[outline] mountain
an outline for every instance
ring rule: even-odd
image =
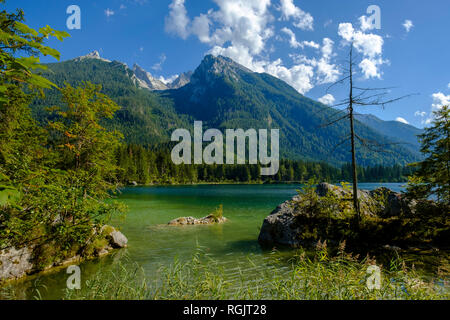
[[[393,139],[406,143],[405,146],[414,150],[417,150],[420,146],[417,135],[423,134],[424,130],[414,127],[414,126],[396,121],[384,121],[373,115],[369,114],[360,114],[356,115],[356,119],[370,127],[381,134],[383,134]]]
[[[324,126],[324,124],[343,115],[341,112],[303,96],[290,86],[277,78],[263,73],[255,73],[226,57],[207,55],[193,73],[185,75],[179,82],[181,87],[156,91],[146,87],[143,83],[150,87],[144,76],[148,76],[144,70],[139,70],[135,65],[132,71],[126,65],[116,61],[108,62],[97,58],[85,59],[76,59],[48,65],[48,70],[43,74],[60,86],[66,81],[74,86],[84,81],[102,84],[104,93],[108,95],[122,107],[113,120],[107,123],[109,127],[120,129],[124,134],[127,142],[142,144],[152,144],[170,141],[170,133],[176,128],[186,128],[192,130],[194,120],[202,120],[205,128],[217,128],[223,131],[229,128],[280,129],[280,156],[284,158],[322,161],[337,165],[350,161],[349,144],[341,144],[341,140],[348,136],[348,122],[339,122],[332,126]],[[396,145],[388,145],[395,139],[356,120],[356,130],[359,137],[385,145],[385,153],[378,153],[358,145],[358,164],[365,166],[379,164],[387,165],[400,164],[416,161],[421,157],[417,149]],[[45,100],[36,100],[33,107],[36,117],[41,121],[45,121],[46,114],[43,107],[58,103],[58,91],[49,91]]]
[[[136,64],[134,64],[133,69],[134,74],[136,77],[138,79],[145,83],[145,87],[150,90],[167,90],[168,86],[161,81],[155,78],[148,72]]]
[[[77,86],[83,81],[89,81],[93,83],[102,85],[102,91],[122,107],[116,114],[115,118],[107,123],[109,127],[117,129],[124,133],[127,141],[131,143],[148,144],[155,144],[167,142],[170,132],[177,128],[191,125],[191,119],[178,114],[173,106],[173,102],[162,97],[154,91],[149,90],[143,82],[137,78],[133,71],[126,64],[116,61],[109,62],[104,59],[93,58],[89,55],[89,58],[75,59],[58,63],[47,64],[48,69],[42,74],[59,86],[63,86],[65,82],[73,86]],[[46,99],[37,99],[32,104],[33,114],[40,122],[45,122],[48,117],[45,107],[61,104],[61,97],[59,91],[55,90],[46,91]]]
[[[177,89],[182,87],[189,83],[191,81],[191,77],[193,73],[192,71],[188,71],[181,74],[172,82],[168,84],[170,89]]]

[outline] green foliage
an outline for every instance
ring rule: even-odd
[[[85,59],[81,60],[73,60],[47,65],[48,69],[41,74],[61,87],[66,83],[74,87],[86,81],[103,86],[101,92],[110,98],[122,108],[117,111],[112,119],[105,119],[101,123],[110,130],[117,130],[123,133],[128,143],[145,145],[149,144],[154,145],[169,141],[171,132],[177,128],[187,128],[192,125],[192,121],[187,121],[188,117],[177,114],[171,101],[160,94],[137,87],[132,77],[132,72],[123,64],[117,61],[109,62],[93,59]],[[47,107],[62,104],[63,96],[58,90],[46,90],[45,98],[37,98],[32,102],[33,115],[43,126],[52,117],[47,111]]]
[[[425,128],[425,132],[419,136],[422,145],[421,150],[425,157],[423,161],[413,164],[419,168],[410,180],[408,186],[408,191],[411,197],[419,199],[426,199],[432,195],[436,196],[438,201],[450,206],[450,110],[449,106],[444,106],[439,110],[434,112],[434,119],[430,127]]]
[[[223,218],[223,206],[221,203],[216,209],[208,216],[211,216],[214,220],[216,222]]]
[[[297,160],[281,160],[278,174],[274,176],[260,176],[260,165],[174,165],[170,156],[170,148],[165,146],[148,148],[137,145],[123,145],[116,152],[117,165],[121,168],[117,174],[117,179],[125,184],[135,181],[139,184],[147,185],[152,184],[179,184],[202,183],[268,183],[291,182],[303,183],[314,177],[318,181],[326,181],[330,182],[351,180],[351,166],[346,164],[339,168],[323,163],[312,162]],[[359,182],[399,182],[406,181],[408,176],[413,172],[413,168],[396,165],[392,167],[377,166],[364,168],[358,167]]]
[[[147,299],[168,300],[225,300],[229,299],[246,300],[261,300],[265,299],[286,300],[326,300],[330,299],[343,300],[371,300],[375,299],[398,300],[418,300],[449,299],[448,288],[438,286],[438,282],[442,282],[442,274],[437,274],[431,278],[426,278],[413,268],[409,268],[399,259],[394,259],[385,266],[379,265],[381,272],[381,289],[371,290],[367,288],[368,267],[377,263],[369,257],[361,261],[343,251],[335,256],[330,256],[325,245],[315,251],[311,256],[302,251],[298,252],[296,259],[292,261],[292,267],[282,272],[280,268],[260,269],[252,272],[252,276],[228,278],[227,271],[214,260],[199,250],[190,261],[182,262],[177,259],[170,266],[162,268],[158,275],[161,281],[152,281],[146,278],[142,269],[135,264],[120,263],[108,271],[100,270],[94,278],[86,281],[80,290],[67,290],[64,299],[115,300],[143,300]],[[273,259],[271,265],[277,266],[279,262]]]
[[[196,81],[176,90],[160,91],[151,92],[137,87],[131,70],[121,63],[116,61],[110,62],[93,59],[77,59],[48,65],[48,70],[43,72],[47,78],[61,87],[66,80],[73,87],[86,80],[102,85],[102,93],[106,94],[121,107],[114,118],[105,122],[107,128],[121,130],[127,143],[154,147],[161,143],[168,143],[172,131],[177,128],[192,128],[193,119],[204,121],[204,130],[210,128],[217,128],[223,131],[229,128],[280,129],[280,156],[284,159],[323,162],[338,166],[351,161],[347,146],[342,146],[333,151],[340,141],[339,137],[347,135],[347,128],[345,124],[321,128],[330,118],[339,117],[335,110],[305,97],[280,80],[265,74],[254,74],[237,67],[237,71],[218,73],[213,72],[214,58],[208,56],[197,69],[193,76]],[[375,153],[361,146],[357,162],[364,167],[379,165],[386,166],[401,165],[421,159],[418,151],[398,145],[394,147],[387,144],[393,140],[357,121],[357,134],[365,139],[387,145],[387,153]],[[47,90],[45,99],[36,99],[33,103],[33,113],[40,122],[45,123],[49,116],[45,110],[48,106],[60,104],[61,96],[57,90]],[[251,172],[242,172],[243,179],[247,178]],[[210,79],[205,75],[212,75]]]
[[[48,26],[41,28],[37,31],[24,24],[24,12],[18,9],[16,13],[8,13],[5,9],[0,12],[0,80],[0,103],[4,103],[10,100],[6,91],[13,85],[18,83],[27,84],[36,88],[48,88],[56,86],[44,77],[32,72],[32,70],[41,69],[46,69],[46,67],[40,64],[39,54],[49,55],[59,60],[60,55],[59,52],[47,46],[43,45],[43,41],[50,37],[54,37],[61,41],[65,38],[69,36],[66,32],[55,30]],[[31,55],[27,57],[16,57],[18,52],[23,52]],[[3,5],[4,1],[0,1],[0,5]]]
[[[125,211],[120,203],[106,202],[117,187],[114,180],[116,169],[113,152],[119,147],[121,135],[116,132],[105,129],[101,124],[105,119],[111,119],[119,107],[100,92],[101,88],[87,83],[76,89],[69,85],[60,90],[61,104],[52,108],[52,120],[40,127],[32,117],[29,105],[37,90],[51,84],[33,72],[39,65],[39,54],[49,55],[59,58],[59,52],[43,45],[44,39],[53,36],[61,40],[68,34],[56,31],[47,26],[37,32],[23,24],[23,12],[19,10],[15,15],[0,11],[0,62],[1,66],[0,87],[5,87],[0,104],[0,250],[12,247],[33,246],[35,265],[38,269],[50,266],[75,255],[88,256],[90,246],[95,248],[104,243],[98,231],[113,214]],[[29,54],[30,58],[15,58],[18,53]]]
[[[115,188],[110,181],[114,181],[114,175],[118,168],[111,160],[114,159],[115,151],[119,146],[123,135],[116,131],[109,131],[100,124],[104,119],[111,119],[119,107],[104,94],[100,93],[101,87],[88,83],[84,83],[78,88],[74,88],[69,85],[61,89],[64,105],[60,107],[51,107],[52,111],[56,114],[55,120],[48,122],[49,132],[51,138],[49,142],[57,152],[58,156],[56,168],[67,171],[69,175],[77,175],[85,188],[85,194],[95,198],[102,198],[106,196],[108,191]]]
[[[356,214],[351,199],[352,192],[348,185],[343,184],[343,190],[336,190],[319,197],[313,184],[309,184],[299,192],[299,199],[292,202],[295,218],[295,222],[298,229],[298,240],[306,246],[310,246],[318,241],[326,241],[335,246],[344,239],[354,252],[366,252],[380,247],[387,244],[405,247],[416,245],[420,246],[432,244],[437,245],[445,245],[450,229],[450,222],[448,218],[448,208],[445,204],[424,200],[418,201],[400,197],[397,203],[392,203],[388,195],[390,191],[385,188],[379,188],[371,192],[370,195],[360,196],[362,217],[359,225],[355,224],[355,218]],[[386,208],[396,213],[386,214]]]

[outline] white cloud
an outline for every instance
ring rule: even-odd
[[[417,110],[414,114],[414,116],[419,117],[425,117],[427,114],[427,112],[418,110],[418,112]]]
[[[295,34],[291,29],[285,27],[280,30],[285,33],[290,37],[289,42],[291,47],[294,48],[300,48],[309,47],[317,49],[321,48],[319,47],[321,46],[313,41],[306,41],[298,42]]]
[[[313,82],[314,74],[314,70],[313,66],[302,64],[295,65],[291,68],[287,68],[282,65],[282,59],[278,59],[270,64],[265,65],[265,72],[277,77],[288,83],[301,93],[303,94],[311,90],[314,86]]]
[[[405,119],[401,117],[397,117],[395,120],[395,121],[400,122],[405,124],[409,124],[409,122]]]
[[[322,56],[317,63],[318,79],[319,84],[331,83],[337,81],[340,73],[336,65],[331,63],[331,59],[333,56],[333,48],[334,42],[328,38],[324,38],[321,50]]]
[[[430,116],[425,120],[421,122],[425,124],[429,124],[434,120],[434,116],[432,112],[440,110],[444,105],[450,105],[450,95],[446,95],[441,92],[440,92],[432,94],[432,96],[433,102],[431,107],[431,111]]]
[[[449,82],[448,87],[450,90],[450,84]]]
[[[361,29],[363,32],[374,29],[376,24],[372,23],[372,20],[364,15],[359,18]]]
[[[444,105],[450,105],[450,95],[444,95],[443,93],[439,92],[432,94],[433,101],[432,108],[433,112],[434,111],[440,110]]]
[[[165,54],[163,53],[162,53],[159,58],[159,62],[154,64],[151,68],[154,70],[158,71],[162,70],[162,66],[166,60],[167,58]]]
[[[314,20],[310,13],[305,12],[294,4],[292,0],[280,0],[280,6],[279,10],[281,11],[282,15],[281,20],[289,20],[292,18],[294,21],[293,25],[298,28],[305,30],[313,30],[313,26]]]
[[[332,105],[335,101],[335,100],[334,96],[330,94],[327,94],[322,97],[318,99],[318,101],[324,104],[328,105]]]
[[[402,24],[406,31],[406,32],[410,32],[410,31],[414,26],[412,21],[407,19],[408,20],[404,20],[406,21]]]
[[[172,76],[171,76],[167,78],[166,78],[162,76],[159,77],[159,80],[165,84],[167,85],[167,84],[171,83],[178,78],[178,75],[174,75]]]
[[[119,9],[122,10],[126,9],[127,7],[123,4],[121,4]]]
[[[169,15],[165,20],[165,28],[166,32],[176,35],[180,36],[182,39],[186,39],[189,35],[188,24],[189,26],[190,21],[187,15],[186,9],[184,5],[185,0],[174,0],[169,6],[170,10]]]
[[[173,0],[169,7],[169,14],[166,18],[166,31],[185,39],[191,35],[195,35],[201,42],[210,46],[208,53],[215,55],[222,55],[230,58],[255,72],[266,72],[285,81],[303,94],[309,91],[316,85],[336,81],[340,73],[336,65],[332,63],[334,42],[330,39],[325,38],[322,45],[313,41],[298,40],[294,32],[287,27],[280,29],[282,33],[288,35],[290,46],[295,49],[313,48],[320,51],[319,57],[302,59],[294,55],[290,55],[293,59],[293,64],[288,66],[284,64],[283,60],[277,57],[272,59],[268,56],[274,52],[267,42],[275,35],[275,27],[274,18],[270,12],[271,0],[213,0],[219,8],[210,10],[199,15],[191,20],[188,16],[184,0]],[[292,20],[296,27],[306,30],[312,30],[313,20],[312,16],[294,5],[292,0],[280,1],[281,6],[277,9],[282,13],[282,21]]]
[[[104,12],[107,17],[113,16],[115,13],[114,11],[108,8],[104,11]]]
[[[340,23],[338,30],[338,35],[342,37],[347,44],[352,43],[357,52],[363,54],[363,59],[359,65],[366,79],[373,78],[380,78],[381,74],[379,67],[386,62],[382,58],[384,40],[381,36],[371,33],[366,33],[360,30],[355,30],[351,23]]]
[[[210,26],[212,22],[211,21],[208,16],[209,15],[202,14],[199,16],[194,18],[192,25],[192,33],[198,37],[201,42],[206,43],[210,42]]]

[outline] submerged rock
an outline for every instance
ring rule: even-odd
[[[172,220],[167,224],[173,226],[188,225],[205,225],[210,224],[223,223],[227,221],[228,220],[224,217],[219,217],[217,218],[212,215],[208,215],[208,216],[198,219],[199,218],[189,217],[182,217]]]

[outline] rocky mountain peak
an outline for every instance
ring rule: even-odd
[[[169,88],[163,82],[155,78],[148,72],[137,64],[135,63],[133,66],[133,73],[135,74],[136,78],[145,83],[148,87],[148,89],[153,90],[166,90]]]
[[[192,71],[188,71],[181,74],[172,82],[169,85],[171,89],[177,89],[184,86],[189,83],[190,83],[193,73]]]
[[[199,66],[195,71],[192,76],[191,82],[196,83],[200,82],[212,84],[216,80],[218,76],[231,78],[233,80],[238,81],[241,73],[252,73],[252,71],[245,67],[235,62],[231,59],[227,57],[221,56],[206,55],[203,60]]]
[[[82,56],[79,57],[74,60],[79,61],[86,59],[95,59],[107,62],[111,62],[112,61],[102,58],[97,50],[94,50],[94,51],[86,55]]]

